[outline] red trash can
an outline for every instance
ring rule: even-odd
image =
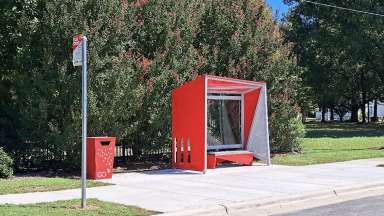
[[[116,137],[88,137],[87,140],[87,177],[91,179],[105,179],[112,178],[112,173],[114,161],[115,147]]]

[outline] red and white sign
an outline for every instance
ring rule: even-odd
[[[81,66],[82,64],[82,35],[75,35],[73,38],[72,48],[73,52],[73,66]]]

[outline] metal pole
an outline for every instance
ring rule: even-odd
[[[81,207],[86,209],[86,161],[87,129],[87,40],[86,36],[83,36],[82,41],[82,151],[81,184],[81,196],[82,194]]]

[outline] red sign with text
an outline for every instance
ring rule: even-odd
[[[72,48],[73,52],[73,66],[81,66],[82,64],[82,35],[75,35],[73,38]]]

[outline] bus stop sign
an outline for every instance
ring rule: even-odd
[[[73,38],[72,48],[73,52],[73,66],[81,66],[82,64],[82,41],[83,39],[82,35],[75,35]]]

